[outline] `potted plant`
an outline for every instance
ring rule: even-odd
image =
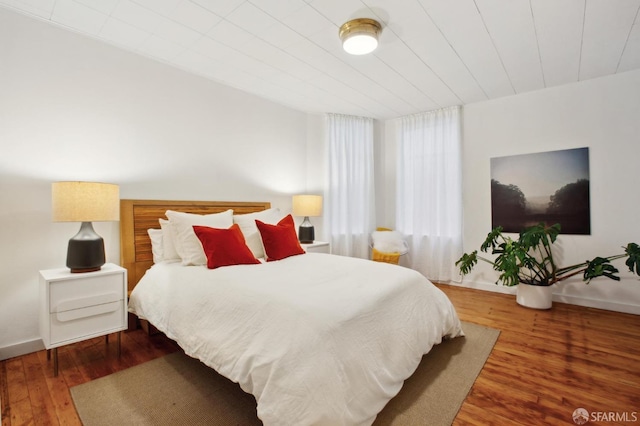
[[[554,261],[552,246],[560,232],[560,225],[545,226],[543,222],[521,231],[517,240],[503,234],[503,227],[496,227],[487,236],[480,249],[483,252],[490,252],[498,257],[491,260],[478,255],[477,250],[469,254],[465,253],[456,263],[463,275],[469,274],[479,260],[489,263],[500,273],[497,282],[507,286],[518,285],[517,296],[517,303],[529,307],[540,309],[547,309],[551,307],[552,285],[579,274],[587,284],[593,279],[602,276],[619,281],[618,270],[610,263],[615,260],[627,257],[626,264],[631,272],[640,275],[640,247],[635,243],[629,243],[625,248],[624,253],[605,257],[598,257],[575,265],[559,268]]]

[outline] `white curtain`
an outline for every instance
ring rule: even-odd
[[[331,249],[333,254],[364,258],[369,257],[369,237],[375,225],[373,134],[373,119],[333,114],[327,114],[326,119],[326,129],[328,152],[328,174],[327,191],[325,195],[325,228],[330,235]]]
[[[455,267],[455,262],[462,254],[462,226],[461,111],[460,107],[452,107],[426,113],[409,116],[398,119],[398,146],[396,224],[397,229],[405,234],[410,247],[408,262],[410,267],[417,270],[430,279],[436,281],[459,280],[459,274]]]

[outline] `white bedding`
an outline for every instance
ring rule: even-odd
[[[241,386],[243,390],[256,396],[258,417],[267,425],[369,425],[390,399],[398,393],[406,379],[415,371],[423,355],[446,336],[451,337],[462,335],[459,319],[448,298],[419,273],[394,265],[319,253],[308,253],[278,261],[255,265],[239,265],[210,270],[203,266],[182,266],[178,264],[155,264],[142,278],[131,294],[128,310],[153,324],[181,346],[187,354],[198,359]]]

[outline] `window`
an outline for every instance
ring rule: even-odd
[[[430,279],[438,281],[447,281],[459,278],[454,264],[462,253],[461,122],[461,107],[453,107],[435,111],[399,118],[397,138],[398,142],[396,228],[406,235],[410,249],[409,256],[410,267],[419,271]]]
[[[374,228],[375,216],[373,142],[373,119],[333,114],[328,114],[326,120],[328,152],[328,187],[325,199],[325,226],[330,236],[332,253],[356,257],[365,258],[369,257],[369,236]]]

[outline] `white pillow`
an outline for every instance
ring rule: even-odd
[[[390,253],[406,253],[407,247],[405,243],[403,234],[397,231],[377,231],[372,233],[373,248],[381,252]]]
[[[233,222],[239,225],[245,239],[246,244],[249,247],[255,258],[259,259],[265,257],[264,249],[261,237],[255,222],[256,218],[264,223],[275,225],[284,217],[278,208],[271,208],[260,212],[238,215],[233,215]]]
[[[178,254],[182,260],[182,265],[205,265],[207,261],[201,242],[197,237],[193,229],[194,225],[216,228],[227,229],[233,225],[233,210],[230,209],[224,212],[207,215],[202,215],[179,212],[169,210],[165,213],[169,220],[173,233],[175,247]]]
[[[152,250],[153,258],[153,262],[156,264],[162,262],[164,258],[163,253],[164,252],[163,245],[163,231],[160,229],[148,229],[147,232],[150,238]]]
[[[180,262],[181,259],[176,250],[173,233],[173,229],[168,220],[164,219],[159,219],[160,224],[162,232],[163,261],[168,262]]]

